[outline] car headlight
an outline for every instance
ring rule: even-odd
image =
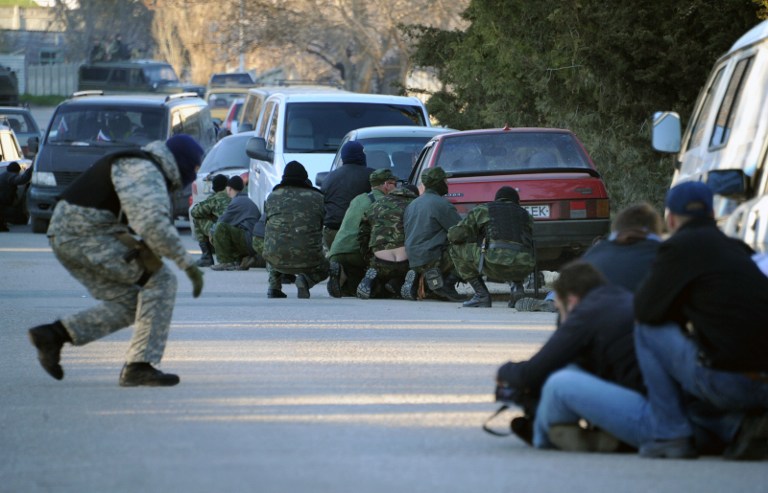
[[[34,171],[32,176],[31,183],[37,186],[56,186],[56,180],[54,174],[51,172],[46,172]]]

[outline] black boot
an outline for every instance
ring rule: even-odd
[[[279,288],[275,289],[273,288],[269,288],[267,293],[267,297],[270,298],[287,298],[287,295]]]
[[[374,296],[376,280],[378,273],[375,268],[368,268],[366,272],[364,277],[358,285],[356,294],[358,298],[363,299],[369,299]]]
[[[65,342],[72,342],[68,333],[59,320],[51,324],[41,325],[33,328],[28,331],[30,340],[37,349],[39,362],[44,369],[48,373],[54,378],[58,380],[63,379],[64,373],[60,363],[60,356],[61,350]]]
[[[466,280],[476,292],[470,300],[463,303],[463,307],[491,307],[492,303],[490,294],[481,276],[473,279]]]
[[[456,288],[456,284],[460,282],[460,278],[451,272],[443,279],[443,285],[440,289],[433,291],[439,296],[452,302],[463,302],[468,300],[468,296],[463,295],[457,292]]]
[[[125,364],[121,372],[119,380],[119,385],[123,387],[146,386],[173,386],[179,383],[180,379],[177,375],[166,373],[154,368],[151,364],[144,362],[138,362],[134,363],[129,363]]]
[[[418,283],[419,275],[413,270],[409,270],[406,275],[405,279],[400,292],[402,298],[408,300],[412,300],[414,301],[418,299]]]
[[[214,265],[213,250],[212,246],[208,240],[203,241],[199,242],[202,254],[200,258],[195,264],[199,267],[209,267]]]
[[[327,290],[330,296],[334,298],[342,298],[341,281],[342,267],[340,263],[336,261],[330,261],[329,276],[327,284]]]

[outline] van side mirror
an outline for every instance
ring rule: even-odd
[[[322,183],[327,176],[330,172],[324,171],[326,172],[318,172],[315,177],[315,183],[316,183],[318,187],[322,186]]]
[[[36,136],[35,136],[28,138],[27,145],[30,154],[37,154],[39,149],[39,146],[40,138]]]
[[[266,142],[264,138],[260,137],[251,137],[246,144],[246,153],[250,158],[263,161],[273,162],[274,156],[274,152],[266,149]]]
[[[747,199],[748,184],[747,177],[741,169],[722,169],[718,170],[712,170],[707,173],[707,184],[714,194],[720,195],[727,198],[741,201]]]
[[[681,129],[680,118],[678,114],[674,112],[656,112],[653,117],[652,140],[652,147],[657,151],[669,153],[675,153],[680,151],[681,147]]]

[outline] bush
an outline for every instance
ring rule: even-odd
[[[22,94],[19,99],[22,104],[37,106],[56,106],[67,98],[66,96],[52,95],[46,95],[40,96],[38,95]]]

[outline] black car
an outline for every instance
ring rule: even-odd
[[[215,129],[206,102],[194,94],[106,96],[92,91],[77,93],[56,108],[34,162],[34,171],[28,195],[28,205],[34,233],[46,232],[57,198],[63,190],[101,157],[112,152],[141,147],[152,141],[165,140],[171,136],[182,133],[193,136],[206,151],[215,143]],[[174,194],[174,217],[187,218],[192,187],[187,188]]]

